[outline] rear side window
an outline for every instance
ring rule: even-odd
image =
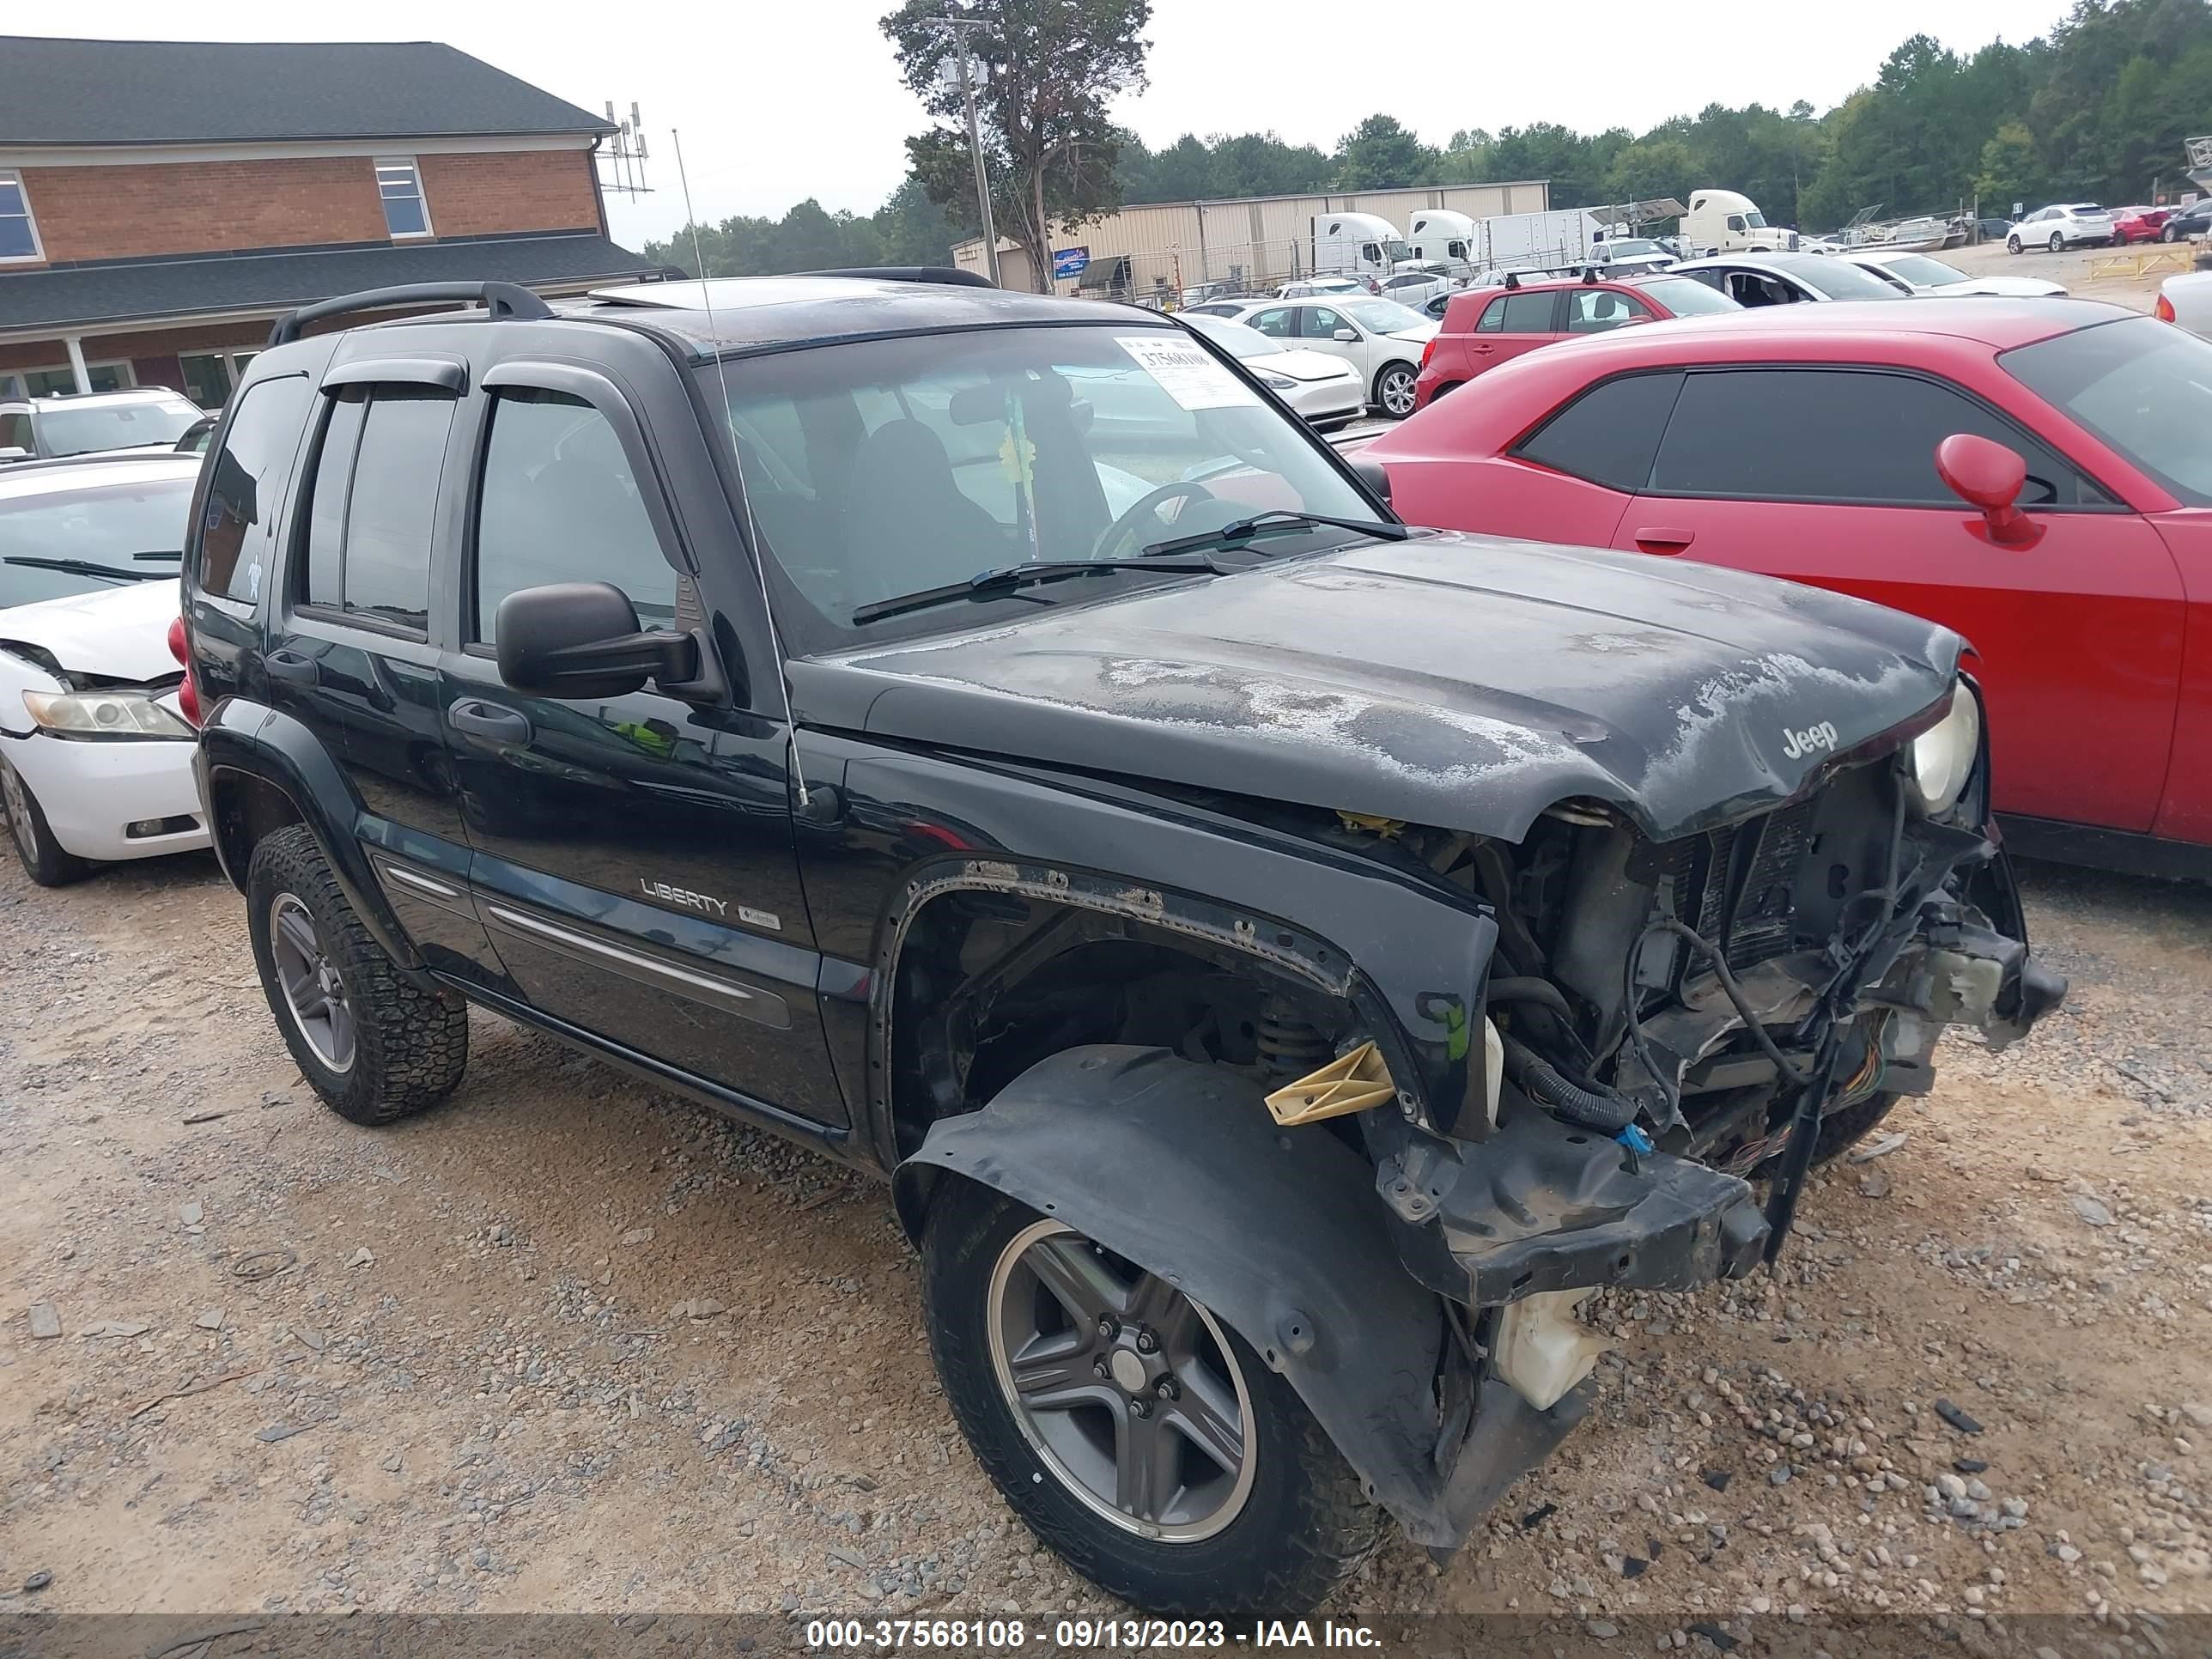
[[[494,404],[477,512],[474,638],[493,643],[498,605],[512,592],[554,582],[605,581],[618,586],[631,599],[645,629],[674,629],[678,574],[663,555],[642,495],[614,428],[599,410],[581,398],[550,390],[501,391]]]
[[[1687,377],[1651,474],[1654,492],[1703,496],[1955,507],[1961,504],[1936,473],[1934,451],[1943,438],[1962,431],[1988,437],[2024,454],[2029,472],[2022,505],[2069,505],[2104,499],[2047,449],[1954,389],[1918,377],[1875,371],[1808,368],[1762,368],[1693,373]]]
[[[277,513],[305,424],[311,391],[305,376],[293,375],[251,384],[235,402],[221,445],[212,459],[196,558],[198,585],[204,592],[250,603],[258,600],[273,560]]]
[[[1677,372],[1626,376],[1598,384],[1559,411],[1514,451],[1522,458],[1568,474],[1629,493],[1644,489],[1685,377]]]
[[[1504,319],[1506,298],[1510,296],[1502,296],[1488,303],[1476,325],[1474,332],[1494,333],[1502,331]]]
[[[431,534],[447,442],[457,400],[443,390],[387,385],[345,388],[335,399],[318,456],[307,521],[307,552],[302,601],[421,634],[427,632]]]
[[[1632,297],[1605,289],[1584,288],[1570,293],[1565,331],[1577,334],[1607,331],[1635,319],[1650,319],[1653,314],[1648,307]]]

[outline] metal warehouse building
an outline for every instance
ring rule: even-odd
[[[1291,280],[1310,272],[1312,220],[1318,215],[1356,211],[1380,216],[1403,233],[1413,213],[1426,209],[1447,209],[1474,218],[1549,210],[1548,182],[1537,180],[1133,205],[1063,235],[1054,250],[1080,249],[1089,260],[1079,275],[1054,283],[1060,294],[1136,298],[1170,295],[1206,282],[1224,282],[1256,288]],[[999,246],[1002,283],[1015,289],[1032,288],[1027,257],[1017,246],[1002,240]],[[963,269],[985,270],[984,242],[978,237],[956,246],[953,258]]]

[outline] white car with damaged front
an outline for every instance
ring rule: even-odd
[[[2068,297],[2068,289],[2059,283],[2036,277],[2002,275],[1976,276],[1946,262],[1915,250],[1850,250],[1836,257],[1875,273],[1915,296],[2056,298]]]
[[[167,580],[0,610],[0,792],[15,854],[33,882],[53,887],[89,874],[93,865],[204,849],[210,842],[191,769],[195,732],[179,708],[180,668],[171,651],[167,630],[179,614],[177,585]]]

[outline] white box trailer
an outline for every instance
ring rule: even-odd
[[[1407,243],[1416,261],[1442,264],[1455,279],[1504,269],[1530,269],[1579,263],[1586,258],[1602,230],[1596,218],[1581,209],[1474,217],[1445,210],[1429,209],[1416,210],[1409,218]]]

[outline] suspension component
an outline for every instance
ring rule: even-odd
[[[1334,1056],[1329,1045],[1312,1023],[1300,1017],[1285,999],[1272,994],[1264,1000],[1258,1019],[1257,1044],[1261,1063],[1273,1077],[1297,1078],[1329,1061]]]

